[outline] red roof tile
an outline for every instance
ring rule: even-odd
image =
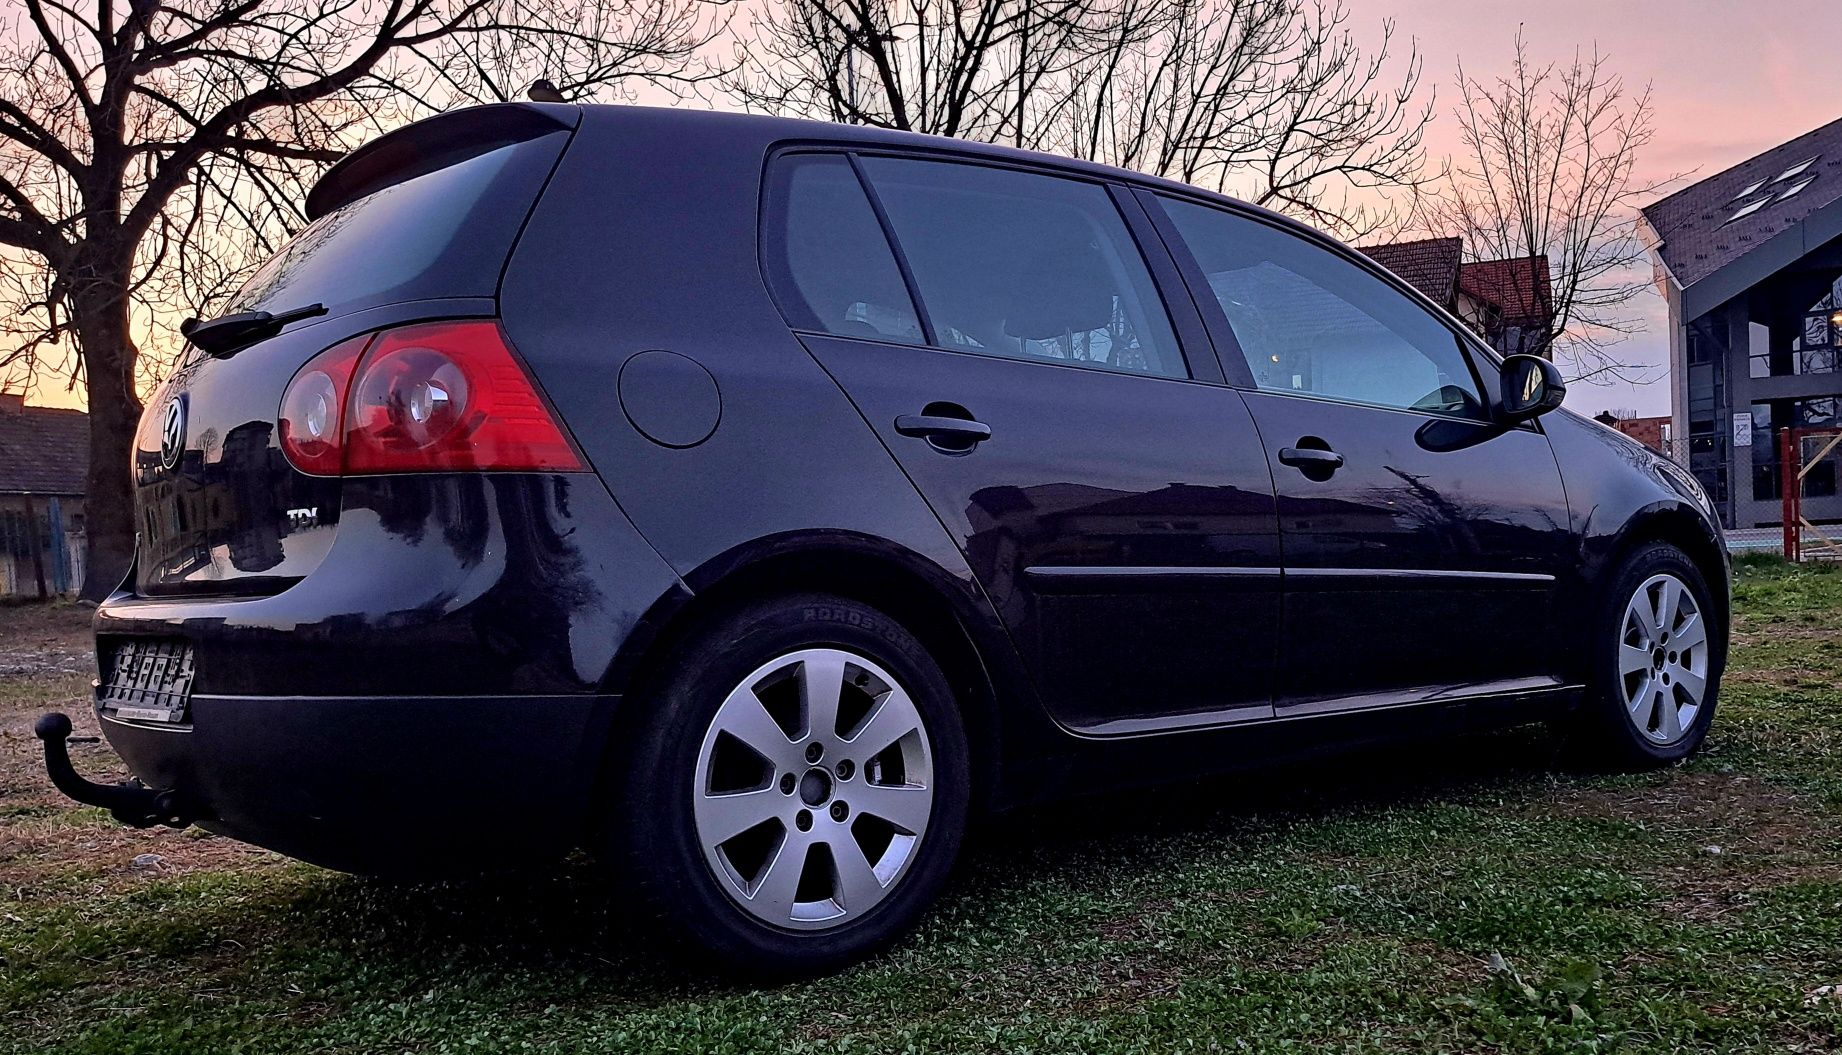
[[[1533,257],[1470,262],[1465,263],[1459,268],[1458,285],[1462,293],[1496,308],[1505,320],[1531,320],[1545,322],[1553,312],[1553,296],[1547,256],[1541,254]]]
[[[1361,252],[1419,290],[1436,303],[1449,310],[1456,305],[1456,282],[1463,250],[1462,239],[1457,237],[1428,239],[1356,248]]]

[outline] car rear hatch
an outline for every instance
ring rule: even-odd
[[[252,275],[223,308],[223,314],[267,312],[285,324],[252,326],[225,347],[220,328],[210,354],[192,346],[143,412],[132,461],[139,542],[134,589],[142,595],[247,595],[279,592],[309,573],[329,550],[337,531],[341,490],[337,476],[306,474],[285,456],[277,423],[284,391],[298,370],[315,356],[363,333],[425,319],[493,316],[504,264],[580,117],[576,107],[502,103],[444,114],[394,131],[353,152],[332,168],[307,197],[309,224]]]

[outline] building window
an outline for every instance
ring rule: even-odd
[[[1757,403],[1753,405],[1753,433],[1752,446],[1753,498],[1760,501],[1775,500],[1781,498],[1781,477],[1779,452],[1771,422],[1771,408],[1769,404]]]
[[[1524,327],[1515,325],[1504,325],[1500,329],[1494,342],[1495,349],[1504,355],[1523,354],[1527,351]]]
[[[1842,423],[1839,413],[1842,409],[1842,397],[1829,396],[1789,401],[1793,409],[1792,428],[1832,428]]]
[[[1725,377],[1727,343],[1719,334],[1726,330],[1723,317],[1716,314],[1700,317],[1689,324],[1687,335],[1688,370],[1687,377],[1688,467],[1717,505],[1724,505],[1728,499],[1728,465],[1729,431]]]
[[[1780,460],[1779,436],[1784,429],[1817,429],[1842,427],[1842,396],[1813,397],[1752,403],[1754,419],[1754,498],[1758,500],[1775,500],[1781,498],[1783,484]],[[1839,482],[1835,459],[1829,457],[1802,475],[1801,492],[1805,498],[1836,496]]]
[[[1749,373],[1752,378],[1842,372],[1842,298],[1842,278],[1838,278],[1828,293],[1798,316],[1778,317],[1773,328],[1754,322],[1749,324]]]
[[[1749,370],[1750,377],[1759,378],[1771,376],[1772,372],[1771,328],[1757,322],[1748,322]]]
[[[1807,171],[1821,158],[1820,154],[1811,157],[1799,163],[1788,168],[1779,174],[1772,182],[1779,183],[1789,180]]]
[[[1838,277],[1832,286],[1831,292],[1812,305],[1805,314],[1798,334],[1793,338],[1791,360],[1793,373],[1815,373],[1834,372],[1842,368],[1842,321],[1842,277]]]

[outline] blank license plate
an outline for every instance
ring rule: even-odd
[[[184,721],[193,679],[193,653],[189,643],[173,640],[127,639],[117,643],[110,660],[99,703],[103,710],[120,719],[155,722],[177,723]]]

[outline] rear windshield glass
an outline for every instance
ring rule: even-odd
[[[497,148],[400,182],[340,205],[298,233],[238,290],[225,312],[261,310],[281,312],[320,302],[333,315],[381,304],[445,297],[493,296],[496,292],[501,271],[522,225],[569,134],[560,132]]]

